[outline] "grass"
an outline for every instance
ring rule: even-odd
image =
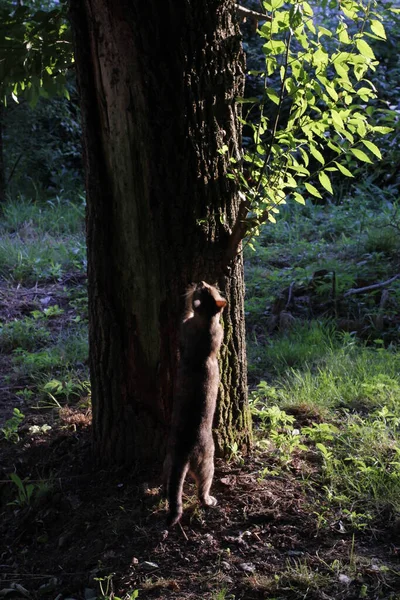
[[[400,519],[400,356],[397,345],[400,296],[398,282],[359,294],[345,296],[350,289],[370,286],[388,279],[399,272],[400,231],[395,198],[387,191],[379,196],[375,188],[361,200],[359,195],[335,205],[286,208],[275,226],[266,225],[256,244],[257,252],[247,257],[246,306],[250,381],[255,388],[251,398],[258,446],[269,449],[270,462],[260,473],[262,477],[300,469],[305,479],[322,497],[323,510],[333,511],[350,529],[359,530],[376,526],[384,516],[394,522]],[[316,572],[299,563],[294,570],[290,568],[283,578],[296,579],[294,587],[312,589],[316,584]],[[329,527],[330,521],[321,514],[321,526]]]
[[[34,406],[40,403],[60,407],[62,403],[88,396],[88,376],[87,293],[86,286],[78,283],[84,279],[86,268],[86,255],[84,233],[84,204],[79,196],[75,202],[66,197],[56,197],[52,202],[31,202],[23,198],[7,201],[3,207],[3,216],[0,226],[0,273],[3,278],[1,293],[6,301],[7,310],[0,314],[0,349],[7,362],[8,373],[4,374],[9,389],[16,389],[18,397],[28,406]]]
[[[0,229],[1,236],[0,245],[0,275],[4,278],[25,285],[31,285],[37,282],[59,281],[67,272],[85,269],[86,255],[83,224],[84,206],[81,199],[76,203],[60,198],[42,204],[34,203],[22,198],[17,201],[10,201],[5,204]]]

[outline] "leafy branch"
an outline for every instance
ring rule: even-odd
[[[269,16],[257,31],[263,42],[264,70],[249,73],[264,85],[261,98],[237,98],[237,102],[251,107],[242,123],[252,134],[252,143],[246,147],[239,164],[231,157],[232,171],[228,176],[236,180],[242,199],[236,224],[233,228],[226,253],[227,261],[233,259],[244,236],[257,236],[260,224],[267,220],[275,222],[274,216],[290,197],[303,205],[307,195],[322,198],[317,185],[324,191],[333,194],[331,176],[334,172],[351,178],[354,161],[371,163],[381,158],[380,150],[370,137],[389,133],[392,128],[375,125],[374,107],[368,104],[377,97],[375,86],[367,77],[368,72],[374,71],[378,65],[373,50],[367,40],[386,40],[386,34],[376,0],[343,0],[336,2],[335,12],[331,7],[330,27],[326,29],[320,10],[316,14],[306,0],[264,0],[262,4]]]

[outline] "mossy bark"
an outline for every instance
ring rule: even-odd
[[[243,266],[241,258],[235,260],[227,276],[225,257],[240,204],[234,182],[226,177],[229,156],[217,152],[227,144],[230,156],[239,157],[240,134],[234,97],[242,93],[243,67],[240,40],[233,16],[233,3],[225,0],[182,0],[134,2],[127,0],[70,0],[70,11],[75,34],[77,70],[81,97],[86,172],[90,358],[93,404],[94,449],[100,463],[139,464],[161,460],[171,411],[177,356],[177,334],[184,303],[183,294],[189,282],[203,280],[219,286],[230,304],[225,313],[225,341],[221,356],[221,392],[216,417],[216,440],[221,453],[235,440],[244,449],[249,447],[251,432],[247,404],[243,298]]]

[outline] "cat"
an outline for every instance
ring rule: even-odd
[[[166,523],[170,528],[179,521],[182,515],[182,489],[186,474],[190,473],[197,483],[199,499],[202,505],[213,506],[217,505],[217,500],[209,494],[214,473],[214,443],[212,433],[212,427],[219,384],[218,354],[223,338],[223,329],[220,323],[220,316],[227,302],[216,288],[202,281],[190,287],[186,296],[186,307],[180,330],[180,354],[171,425],[164,468],[164,488],[169,504],[169,512]]]

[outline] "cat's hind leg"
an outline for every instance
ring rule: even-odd
[[[209,494],[212,483],[214,474],[214,459],[213,455],[204,456],[195,469],[194,474],[197,483],[199,500],[203,506],[215,506],[217,503],[217,499]]]

